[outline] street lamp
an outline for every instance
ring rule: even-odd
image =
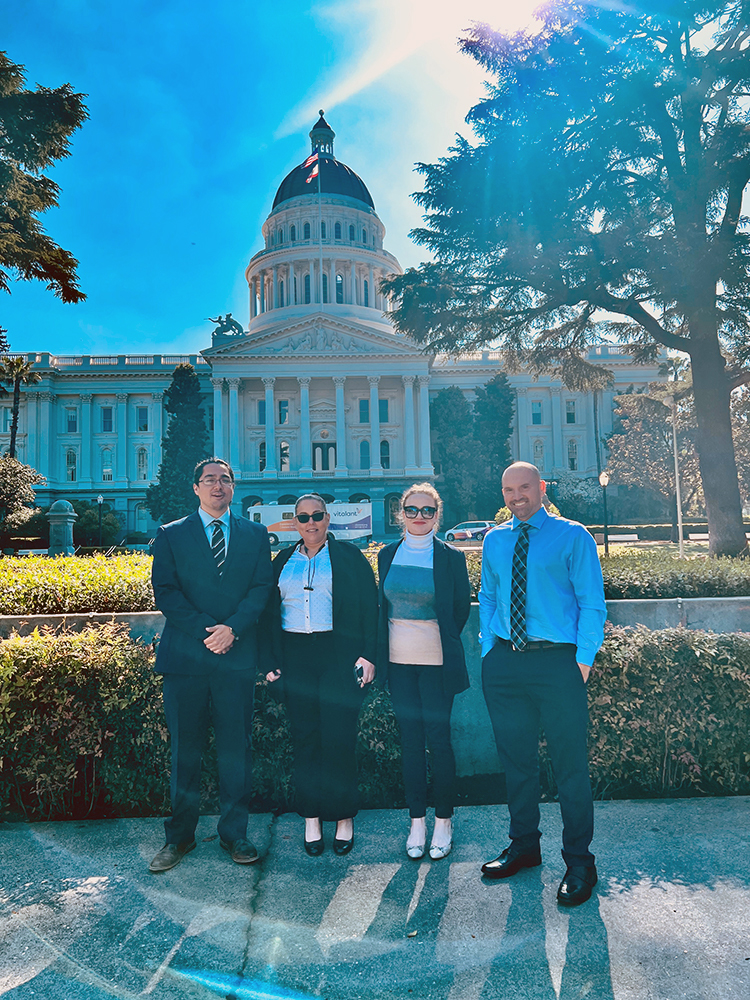
[[[104,497],[100,493],[97,497],[98,511],[98,527],[99,547],[101,550],[102,544],[102,516]]]
[[[674,395],[667,395],[663,404],[671,408],[672,430],[674,464],[675,484],[678,531],[679,557],[684,559],[684,546],[680,478],[679,471],[676,422],[676,400]]]
[[[609,543],[608,534],[607,494],[607,488],[610,478],[606,470],[600,473],[599,477],[599,482],[602,489],[603,499],[604,523],[604,553],[606,557],[609,553],[608,548]]]

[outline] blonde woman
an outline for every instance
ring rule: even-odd
[[[450,731],[450,719],[454,696],[470,686],[460,636],[470,612],[470,587],[464,554],[435,537],[443,508],[441,497],[430,483],[421,483],[408,488],[401,497],[400,518],[403,530],[402,538],[380,550],[378,558],[380,584],[379,663],[387,668],[388,685],[401,733],[404,783],[411,824],[406,846],[408,856],[416,860],[424,856],[427,842],[426,815],[427,800],[426,747],[430,747],[435,808],[435,822],[429,853],[433,861],[446,857],[452,849],[452,824],[456,771]]]

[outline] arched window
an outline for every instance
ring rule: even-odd
[[[294,305],[298,304],[297,278],[296,273],[293,278],[293,285]]]
[[[292,225],[290,229],[290,238],[291,242],[295,242],[296,240],[296,226]]]
[[[277,241],[280,245],[283,241],[283,230],[280,228],[278,231],[277,236]]]
[[[311,301],[311,281],[309,273],[304,276],[304,298],[305,304],[309,304]]]
[[[146,480],[148,477],[148,459],[147,450],[144,448],[139,448],[137,452],[137,480]]]
[[[280,279],[279,286],[279,307],[284,307],[285,303],[285,296],[284,281]]]
[[[109,482],[113,480],[112,453],[111,449],[106,448],[101,451],[102,472],[101,477],[102,481]]]
[[[355,237],[355,229],[354,225],[350,225],[349,228],[349,240],[354,243]]]
[[[544,472],[544,443],[540,440],[535,440],[533,449],[534,461],[534,465],[538,468],[540,472]]]
[[[344,293],[343,276],[340,274],[336,274],[336,304],[343,304],[344,300]]]
[[[360,466],[360,470],[368,470],[370,467],[370,444],[368,440],[364,439],[360,442],[359,450]]]
[[[326,224],[323,220],[323,222],[321,222],[321,239],[324,240],[326,239]]]
[[[568,443],[568,467],[570,471],[577,471],[578,467],[578,446],[576,440],[570,440]]]
[[[369,307],[369,283],[367,279],[365,279],[363,285],[363,304],[365,307]]]
[[[362,241],[365,245],[367,242],[367,233],[366,229],[363,228],[362,233]]]
[[[66,453],[66,481],[71,482],[75,482],[77,478],[77,458],[75,450],[69,449]]]
[[[309,240],[311,233],[310,223],[305,221],[303,229],[303,240]]]
[[[340,222],[336,222],[334,228],[334,236],[335,240],[341,240],[342,236],[342,228]]]
[[[259,444],[259,471],[262,472],[266,469],[266,445],[264,441]]]
[[[390,448],[388,440],[382,440],[380,444],[380,463],[383,469],[390,469]]]
[[[373,248],[376,244],[376,238],[374,233],[373,233],[372,238],[372,242]]]
[[[328,275],[325,273],[323,273],[322,278],[322,282],[323,302],[328,304]]]
[[[290,470],[290,466],[289,443],[286,441],[281,441],[279,445],[279,471],[284,472]]]

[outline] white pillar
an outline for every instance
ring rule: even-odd
[[[350,287],[351,303],[356,306],[357,303],[356,276],[356,267],[353,261],[350,265]]]
[[[254,276],[249,283],[250,299],[250,316],[252,320],[256,315],[256,294],[257,280]]]
[[[336,436],[337,434],[335,476],[344,477],[348,475],[348,470],[346,456],[346,431],[345,408],[344,389],[346,376],[335,376],[333,380],[335,387],[336,411]]]
[[[335,262],[332,258],[329,265],[329,303],[335,304],[336,300],[336,279],[335,281],[336,273]]]
[[[266,464],[264,474],[266,478],[277,478],[276,446],[275,433],[274,388],[275,377],[266,377],[262,380],[265,387],[265,418]]]
[[[266,311],[265,300],[265,272],[261,271],[258,278],[259,282],[260,296],[260,313],[262,314]]]
[[[153,407],[153,473],[152,478],[156,479],[156,474],[162,459],[163,410],[163,393],[152,393]]]
[[[527,392],[526,388],[518,388],[516,391],[516,419],[518,434],[518,461],[530,461],[529,457],[528,436],[528,407]]]
[[[301,464],[299,472],[301,477],[312,477],[312,462],[309,393],[309,386],[312,379],[308,376],[297,378],[300,388],[300,422],[301,444]]]
[[[127,418],[127,404],[128,394],[119,392],[116,396],[117,402],[117,416],[116,420],[117,436],[116,459],[116,477],[118,482],[127,482],[128,433]]]
[[[380,376],[367,376],[370,388],[370,476],[383,476],[383,471],[380,461],[380,437],[379,404],[378,388]]]
[[[276,265],[274,265],[272,271],[272,308],[276,310],[279,306],[278,293],[278,269]]]
[[[50,482],[55,480],[51,451],[52,442],[56,436],[50,434],[54,400],[55,396],[49,392],[40,392],[41,408],[39,434],[39,458],[38,471]]]
[[[429,400],[429,391],[430,375],[420,375],[419,379],[420,437],[420,467],[431,476],[434,472],[431,460],[430,429]]]
[[[369,266],[369,279],[368,302],[370,308],[374,308],[376,300],[375,298],[376,292],[374,284],[374,276],[373,267]]]
[[[92,393],[82,393],[80,397],[81,403],[81,466],[80,483],[82,487],[90,487],[92,483],[92,466],[91,459],[92,445],[91,422]]]
[[[553,451],[551,465],[551,469],[564,469],[566,466],[563,453],[562,420],[563,403],[560,389],[552,389],[551,394],[552,426],[553,434]]]
[[[213,388],[213,432],[214,436],[213,445],[214,457],[219,458],[224,458],[223,409],[223,390],[224,378],[212,378],[211,381]]]
[[[228,378],[227,382],[229,387],[229,413],[228,426],[229,448],[229,463],[237,478],[240,474],[239,448],[240,428],[238,395],[240,382],[240,378]]]
[[[413,387],[415,380],[415,375],[405,375],[401,377],[404,385],[404,437],[405,475],[414,475],[418,471],[416,463],[414,405]]]
[[[39,396],[39,391],[34,391],[25,393],[26,411],[26,421],[28,440],[26,451],[26,462],[34,468],[39,468],[39,450],[37,413]]]

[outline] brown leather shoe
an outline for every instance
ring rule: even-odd
[[[579,905],[590,898],[593,887],[597,884],[598,878],[596,867],[592,866],[569,866],[563,879],[558,889],[557,896],[558,903],[567,906],[574,906]]]
[[[540,851],[530,852],[519,852],[511,846],[505,849],[499,857],[482,865],[481,871],[486,878],[499,879],[510,877],[522,869],[535,867],[541,865],[542,861]]]
[[[184,856],[196,848],[196,843],[194,839],[193,841],[176,844],[167,843],[154,857],[149,866],[149,870],[153,873],[158,873],[170,870],[178,865]]]
[[[233,861],[239,864],[251,864],[257,861],[259,856],[256,848],[250,842],[245,839],[238,839],[230,843],[220,840],[220,847],[229,853]]]

